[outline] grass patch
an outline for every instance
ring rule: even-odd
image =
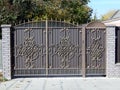
[[[2,73],[0,71],[0,82],[9,81],[7,79],[3,77]]]
[[[3,76],[1,72],[0,73],[0,82],[4,81],[3,80]]]

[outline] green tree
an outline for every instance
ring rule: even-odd
[[[52,19],[50,18],[55,19],[63,20],[65,19],[67,21],[73,22],[73,21],[77,23],[78,22],[79,24],[89,22],[91,20],[91,16],[92,10],[87,4],[89,3],[89,0],[1,0],[0,3],[0,24],[7,23],[14,24],[19,22],[23,22],[29,20],[34,20],[38,21],[42,18],[43,19],[47,19],[45,18]]]
[[[92,9],[87,6],[87,2],[88,4],[89,0],[81,0],[83,1],[77,0],[45,0],[44,3],[45,10],[46,10],[43,16],[47,16],[48,19],[52,18],[53,19],[57,18],[58,19],[64,20],[65,19],[67,21],[74,22],[72,21],[80,23],[85,23],[89,21],[90,21],[91,18],[90,18],[92,11]]]
[[[0,0],[0,25],[3,24],[10,24],[14,25],[16,23],[21,23],[25,21],[32,20],[38,21],[42,19],[51,19],[55,20],[56,19],[61,20],[65,20],[71,22],[79,23],[80,24],[88,22],[91,20],[92,9],[87,5],[89,2],[89,0]],[[1,31],[0,34],[1,36]]]
[[[0,24],[6,23],[10,23],[11,24],[15,23],[15,22],[17,18],[18,12],[17,14],[16,7],[15,8],[14,4],[11,3],[10,0],[1,0],[0,3]]]

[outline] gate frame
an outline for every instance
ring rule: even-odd
[[[11,59],[12,61],[11,56],[11,35],[10,37],[11,33],[11,29],[10,31],[11,25],[1,25],[2,31],[2,53],[3,67],[3,74],[4,78],[8,79],[8,80],[12,79],[12,78],[11,71],[12,73],[11,66]],[[90,22],[87,26],[82,28],[82,76],[85,77],[86,77],[86,52],[85,54],[86,49],[86,45],[85,41],[86,37],[86,27],[91,24]],[[46,28],[47,26],[47,19],[46,21]],[[46,33],[48,31],[47,27],[46,29]],[[46,52],[46,56],[48,53],[49,52]],[[48,35],[45,36],[48,38]],[[46,42],[47,43],[48,43],[47,39]],[[47,44],[46,47],[48,47]]]
[[[102,76],[106,76],[107,75],[107,59],[106,58],[107,58],[107,45],[106,44],[107,43],[107,38],[106,37],[107,37],[107,35],[106,32],[108,27],[103,23],[99,21],[93,21],[87,24],[85,28],[85,33],[87,31],[87,29],[100,29],[100,30],[103,29],[103,30],[106,30],[104,32],[105,33],[105,43],[104,43],[104,47],[105,49],[104,49],[104,54],[105,54],[104,59],[106,60],[104,62],[105,62],[105,66],[104,67],[105,67],[105,73],[104,73],[105,75]],[[85,67],[86,69],[85,69],[85,76],[86,76],[86,70],[87,70],[86,66]],[[85,41],[85,46],[86,46],[87,40]],[[85,49],[88,49],[85,47]],[[85,65],[86,65],[86,62],[85,62]],[[87,59],[85,59],[87,61]],[[84,36],[87,37],[87,36]],[[85,35],[86,35],[86,34]],[[85,50],[86,51],[86,50]],[[86,53],[85,53],[86,54]],[[85,56],[86,57],[86,56]]]
[[[86,30],[84,26],[82,29],[82,73],[83,77],[86,77]]]
[[[66,29],[64,30],[68,29],[66,28],[74,30],[75,29],[79,31],[80,29],[80,34],[82,32],[82,28],[80,25],[80,27],[77,25],[62,21],[49,20],[51,25],[51,22],[57,24],[58,22],[58,25],[60,22],[60,25],[57,26],[59,27],[55,27],[55,28],[50,26],[50,27],[48,25],[49,21],[48,23],[48,20],[44,20],[40,21],[40,24],[42,22],[44,22],[45,25],[41,28],[45,28],[44,31],[46,33],[48,33],[44,36],[46,37],[45,44],[45,48],[49,48],[48,47],[49,43],[48,45],[48,39],[49,33],[48,32],[49,28],[51,28],[53,28],[53,30],[57,28],[59,29],[59,28],[62,29]],[[35,27],[34,27],[34,23],[36,23],[35,25],[37,25],[37,23],[39,23],[39,22],[27,22],[28,23],[19,24],[14,27],[14,29],[17,29],[15,30],[19,29],[23,29],[24,28],[25,29],[26,28],[26,30],[28,28],[34,28],[33,29],[36,28],[36,26]],[[48,54],[48,49],[47,49],[45,53],[46,53],[45,57],[46,55],[46,60],[45,61],[47,62],[45,66],[47,67],[45,67],[46,71],[45,72],[46,74],[42,76],[50,76],[52,75],[48,74],[48,72],[50,68],[48,68],[48,63],[49,61],[48,56],[49,52]],[[81,67],[80,70],[81,73],[78,75],[82,76],[82,69]],[[67,73],[65,74],[58,74],[58,76],[63,75],[63,76],[67,75]],[[77,72],[76,74],[75,72],[75,76],[78,76]],[[57,73],[56,75],[54,74],[51,76],[57,76]],[[19,74],[17,75],[15,75],[15,77],[19,76]],[[82,38],[82,34],[79,36],[81,36],[81,40]],[[31,77],[33,75],[27,75]],[[29,27],[29,24],[33,24],[31,25]],[[82,40],[79,42],[81,42],[82,45]],[[82,62],[82,59],[79,60]],[[79,69],[79,68],[76,68],[76,70]],[[64,69],[62,70],[66,70],[68,69]],[[72,75],[74,74],[70,74],[68,75]],[[61,42],[56,43],[58,44]],[[25,27],[27,24],[27,27]],[[39,27],[40,26],[37,27],[38,29]],[[78,73],[79,71],[79,70],[77,71]],[[22,75],[25,76],[25,75],[26,74]],[[72,70],[71,67],[70,69]],[[37,76],[39,76],[38,74]]]

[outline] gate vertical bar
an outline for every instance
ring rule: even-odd
[[[85,40],[86,34],[86,30],[84,26],[82,29],[82,74],[84,78],[86,75],[86,67],[85,69],[86,64],[85,66],[86,62],[85,64],[86,58],[86,54],[85,50],[86,52],[85,46],[86,48]]]
[[[48,20],[46,18],[46,77],[48,74],[48,48],[49,50],[48,45]]]

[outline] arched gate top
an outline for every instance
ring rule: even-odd
[[[44,20],[40,21],[32,21],[19,24],[13,27],[44,27],[42,28],[46,27],[46,22],[48,25],[48,27],[76,27],[77,25],[63,21],[47,20]]]
[[[89,28],[89,27],[92,28],[90,27],[95,28],[106,28],[105,24],[99,21],[92,21],[94,22],[90,22],[89,25],[88,23],[86,27]]]

